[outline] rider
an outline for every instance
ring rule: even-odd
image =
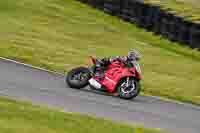
[[[134,62],[139,61],[141,57],[138,51],[137,51],[133,49],[134,50],[131,50],[129,51],[127,56],[123,56],[109,57],[110,58],[106,57],[98,60],[96,66],[96,76],[98,76],[101,81],[104,77],[104,72],[109,64],[110,64],[114,61],[117,61],[128,62],[132,64],[134,64]]]

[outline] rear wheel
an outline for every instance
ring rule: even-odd
[[[130,78],[128,82],[127,79],[124,79],[119,83],[118,88],[119,97],[125,99],[130,99],[134,98],[139,95],[141,88],[139,81],[133,78]]]
[[[90,70],[89,72],[88,68],[82,67],[78,67],[80,68],[71,69],[73,70],[69,71],[66,77],[66,82],[71,88],[75,88],[78,89],[83,88],[88,85],[88,80],[89,80],[91,76],[90,75]]]

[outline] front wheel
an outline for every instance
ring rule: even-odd
[[[66,77],[66,82],[71,88],[75,88],[78,89],[83,88],[88,85],[88,80],[91,78],[89,69],[84,67],[79,67],[74,69],[73,69],[70,71],[68,73]]]
[[[119,83],[117,91],[118,91],[120,99],[121,98],[126,99],[130,99],[134,98],[139,95],[141,89],[140,82],[137,80],[133,78],[128,79],[130,80],[124,79]]]

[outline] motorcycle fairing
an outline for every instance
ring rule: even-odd
[[[113,63],[109,65],[109,69],[107,70],[105,74],[105,78],[100,82],[107,88],[108,92],[112,93],[116,91],[116,88],[119,81],[125,77],[135,77],[137,73],[136,74],[136,69],[135,67],[131,68],[131,72],[129,68],[126,68],[124,64],[119,62],[113,62]]]

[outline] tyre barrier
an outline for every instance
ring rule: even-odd
[[[195,48],[200,49],[200,44],[199,46],[200,38],[200,25],[193,25],[191,29],[190,28],[191,32],[190,30],[191,35],[190,33],[191,37],[190,35],[191,40],[190,38],[191,43],[190,41],[190,43],[192,48]]]
[[[200,49],[200,24],[190,22],[186,21],[183,17],[178,16],[165,10],[161,9],[161,7],[144,3],[142,1],[136,0],[78,0],[84,3],[86,3],[111,15],[120,17],[126,21],[137,24],[139,26],[144,28],[149,31],[156,33],[154,34],[159,34],[166,38],[167,38],[172,41],[180,42],[180,43],[188,45],[192,48]]]
[[[104,11],[112,15],[119,16],[121,9],[121,0],[105,0],[104,3]]]

